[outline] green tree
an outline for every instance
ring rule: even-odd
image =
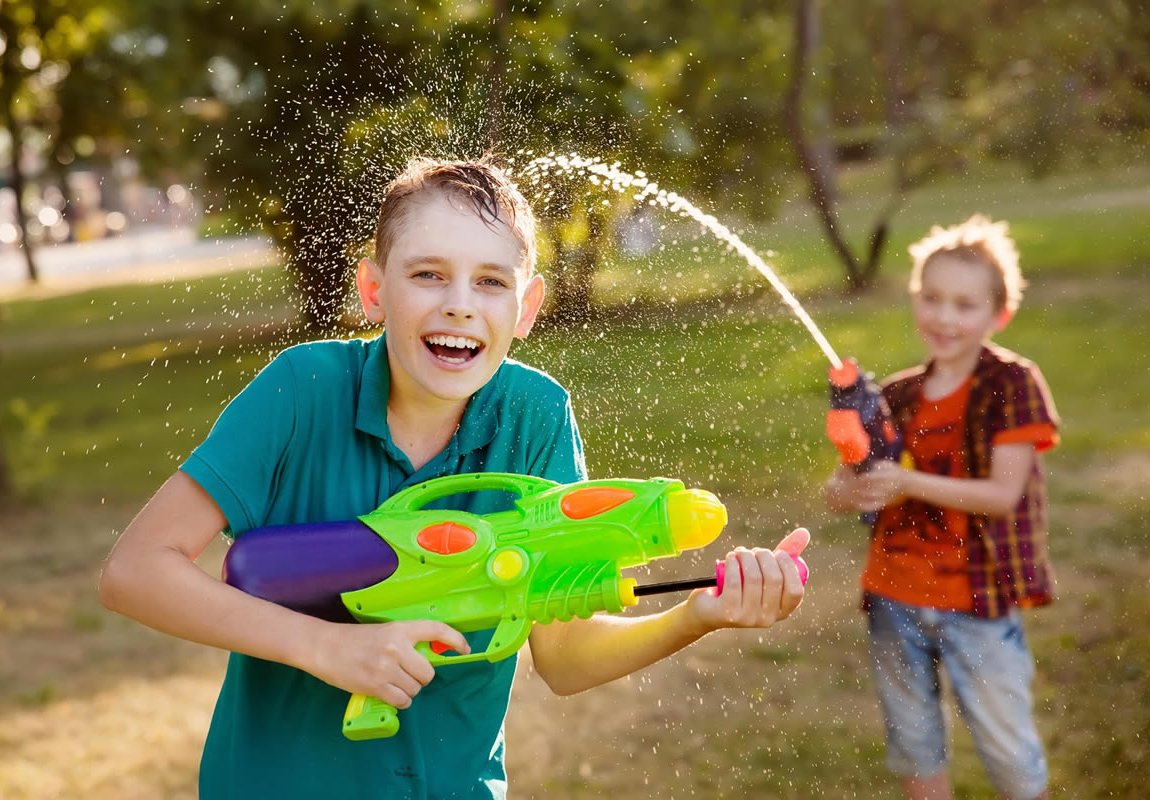
[[[154,68],[166,45],[163,39],[142,40],[139,34],[142,19],[139,6],[126,0],[8,0],[0,4],[0,120],[9,137],[8,180],[17,198],[16,212],[29,279],[39,278],[27,229],[27,216],[23,205],[29,179],[62,182],[64,170],[79,160],[98,162],[130,148],[138,137],[138,121],[148,118],[148,135],[134,155],[144,160],[149,148],[160,144],[173,118],[152,111],[153,98],[169,96],[157,88],[165,78],[162,71]],[[43,164],[40,175],[26,175],[25,163]]]
[[[204,188],[271,231],[287,255],[305,297],[305,310],[312,327],[328,329],[339,320],[352,256],[371,231],[373,213],[384,179],[411,154],[473,156],[491,147],[507,153],[575,149],[631,165],[651,165],[647,172],[704,201],[720,197],[755,215],[768,211],[775,193],[758,191],[761,181],[776,180],[782,166],[780,140],[769,123],[779,106],[772,93],[783,30],[756,4],[632,2],[592,8],[578,2],[480,3],[460,5],[416,4],[393,10],[355,1],[307,3],[225,5],[207,0],[185,0],[163,6],[171,68],[204,93],[191,106],[197,118],[180,144],[187,156],[204,164]],[[590,285],[612,217],[573,189],[540,208],[558,256],[552,265],[560,308],[577,318],[590,307]],[[569,225],[560,237],[560,221],[590,215],[590,224]],[[693,36],[675,38],[676,19]],[[754,35],[742,35],[749,13]]]
[[[1002,3],[991,0],[955,4],[939,1],[871,0],[849,8],[808,0],[794,0],[794,28],[788,104],[792,143],[829,243],[843,264],[849,286],[858,289],[870,283],[878,271],[890,221],[909,192],[925,178],[942,173],[960,174],[972,161],[997,158],[1023,164],[1034,175],[1046,174],[1061,164],[1101,160],[1121,142],[1128,152],[1150,126],[1150,45],[1146,0],[1108,0],[1100,3],[1060,0]],[[839,216],[834,188],[840,153],[816,159],[810,133],[818,130],[810,109],[819,104],[830,105],[828,125],[840,140],[852,133],[850,146],[868,157],[888,160],[892,177],[889,198],[878,206],[863,253],[855,253]]]

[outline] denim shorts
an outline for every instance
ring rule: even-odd
[[[885,721],[888,751],[887,767],[902,777],[928,777],[941,771],[947,763],[947,734],[941,701],[939,665],[945,668],[960,711],[995,790],[1013,800],[1030,800],[1045,791],[1048,775],[1042,745],[1033,721],[1031,686],[1034,668],[1017,609],[1004,617],[988,619],[961,612],[945,611],[904,604],[878,595],[868,595],[868,613],[871,667]]]

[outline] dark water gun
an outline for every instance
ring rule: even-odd
[[[903,452],[903,443],[881,389],[873,378],[873,374],[863,372],[855,360],[849,359],[829,370],[830,404],[826,427],[828,437],[838,450],[843,464],[852,466],[856,472],[865,472],[881,459],[899,462]],[[859,516],[864,524],[873,525],[877,515],[873,512],[865,512]]]
[[[722,576],[639,587],[620,570],[706,546],[717,538],[728,520],[724,505],[712,494],[671,479],[586,481],[565,486],[532,476],[480,472],[434,479],[399,492],[374,511],[351,521],[280,526],[249,530],[235,541],[224,562],[224,580],[244,591],[294,609],[332,620],[371,622],[435,619],[464,632],[495,629],[485,651],[454,655],[436,642],[416,646],[435,667],[484,660],[495,662],[513,655],[526,641],[534,624],[589,617],[597,611],[620,612],[646,594],[721,584]],[[344,736],[357,740],[392,736],[400,727],[395,708],[378,699],[355,694],[349,702],[343,722]],[[428,503],[447,496],[486,490],[506,491],[517,495],[513,510],[481,515],[458,511],[424,509]]]

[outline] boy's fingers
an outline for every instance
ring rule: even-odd
[[[397,709],[405,709],[410,707],[412,701],[411,696],[401,688],[393,684],[389,684],[377,695],[380,699]]]
[[[768,583],[756,551],[752,551],[741,547],[736,549],[742,573],[743,585],[740,607],[740,613],[754,615],[762,604],[764,590]]]
[[[397,687],[409,697],[414,697],[434,676],[434,671],[425,659],[420,658],[416,655],[410,655],[401,660],[399,665],[401,669],[397,671],[390,676],[391,683]],[[425,669],[430,670],[431,676],[424,680],[419,665],[413,661],[421,661]]]
[[[758,611],[760,616],[765,612],[771,615],[779,607],[780,595],[785,580],[784,575],[780,569],[778,559],[780,558],[790,561],[790,556],[783,551],[773,552],[767,549],[761,549],[756,551],[763,578],[763,590],[759,600],[759,606]]]
[[[407,687],[413,689],[412,694],[419,691],[422,686],[426,686],[435,677],[435,669],[423,655],[412,649],[402,654],[398,660],[400,668],[413,683]]]
[[[725,558],[725,581],[723,591],[720,597],[724,613],[728,619],[732,619],[740,605],[743,592],[743,577],[739,558],[735,552],[730,552]]]
[[[797,564],[789,554],[784,552],[778,552],[775,559],[778,567],[784,575],[784,579],[780,604],[781,618],[786,618],[796,609],[801,602],[804,595],[804,587],[801,575]]]
[[[460,632],[442,622],[431,620],[419,620],[410,623],[406,631],[413,644],[419,642],[441,642],[462,655],[470,653],[470,647],[465,638]]]

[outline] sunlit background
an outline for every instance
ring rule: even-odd
[[[1010,221],[1031,287],[1001,342],[1040,363],[1064,420],[1063,445],[1046,457],[1059,602],[1027,617],[1037,664],[1037,713],[1058,797],[1143,797],[1150,768],[1150,548],[1147,543],[1150,472],[1150,320],[1150,6],[1143,0],[767,2],[567,2],[377,3],[341,0],[224,3],[211,0],[3,0],[0,20],[0,798],[190,798],[225,655],[169,639],[102,610],[94,593],[100,562],[134,513],[205,435],[223,406],[282,347],[316,337],[369,336],[349,295],[351,266],[367,245],[384,185],[411,156],[500,156],[536,208],[549,299],[543,324],[511,355],[549,372],[571,390],[593,477],[676,477],[717,492],[731,511],[730,533],[711,550],[658,565],[660,576],[696,576],[727,544],[773,544],[789,525],[813,530],[809,595],[798,615],[770,632],[713,636],[644,673],[574,698],[552,698],[523,658],[507,723],[510,797],[900,797],[883,764],[883,730],[868,675],[857,585],[866,547],[866,530],[823,509],[819,487],[836,462],[823,433],[828,355],[771,282],[787,287],[832,351],[884,376],[923,357],[906,310],[907,245],[934,223],[952,224],[978,211]],[[958,798],[994,797],[957,716],[952,771]],[[218,575],[222,542],[200,561]]]

